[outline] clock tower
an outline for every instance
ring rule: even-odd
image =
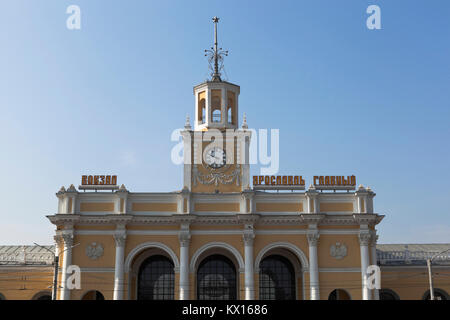
[[[195,107],[194,129],[193,131],[188,118],[182,134],[184,143],[184,189],[192,192],[215,193],[240,192],[250,189],[249,180],[249,147],[251,135],[244,116],[242,126],[239,130],[238,103],[240,89],[238,85],[221,80],[221,72],[223,65],[223,59],[229,52],[218,48],[217,29],[219,18],[213,17],[215,38],[214,45],[210,50],[205,50],[205,54],[208,58],[212,72],[209,80],[194,87]]]

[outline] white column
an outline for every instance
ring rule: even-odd
[[[212,121],[211,104],[211,89],[209,88],[208,87],[205,93],[206,102],[205,111],[206,113],[205,118],[205,122],[208,127],[210,125]]]
[[[63,240],[62,236],[58,234],[54,236],[55,245],[55,249],[54,254],[56,258],[57,256],[59,260],[60,257],[60,253],[59,248],[60,244],[62,244]],[[52,300],[57,300],[57,297],[54,297],[54,292],[57,293],[58,289],[57,287],[56,291],[53,291],[53,287],[52,289]],[[59,273],[59,261],[57,266],[54,266],[54,272],[55,272],[57,268]],[[56,280],[57,286],[58,284],[58,277]],[[56,274],[52,275],[55,276],[55,275]]]
[[[200,124],[198,119],[199,113],[198,114],[199,105],[198,96],[199,92],[198,91],[194,91],[195,108],[194,109],[194,128],[197,129],[199,124]],[[206,103],[205,106],[206,108]]]
[[[113,296],[113,300],[123,300],[124,286],[124,252],[126,240],[126,230],[121,230],[114,234],[114,238],[116,246],[115,261],[114,289]]]
[[[370,187],[367,187],[367,190],[368,194],[366,198],[366,212],[369,213],[373,213],[374,211],[373,202],[373,198],[374,198],[376,194],[372,191]]]
[[[369,300],[371,299],[370,295],[370,291],[367,284],[367,269],[370,263],[369,252],[369,244],[371,236],[369,232],[370,231],[361,231],[359,235],[360,246],[361,260],[362,287],[362,296],[363,300]]]
[[[184,184],[183,189],[191,190],[191,173],[192,151],[193,145],[192,141],[193,137],[190,130],[182,130],[181,134],[183,138],[183,150],[184,157],[183,162]]]
[[[228,121],[227,118],[227,96],[226,88],[222,88],[221,91],[221,116],[222,114],[221,123],[225,126],[226,126]]]
[[[376,242],[377,244],[378,236],[377,234],[376,236],[376,231],[373,231],[371,234],[371,244],[370,242],[371,257],[372,265],[377,265]],[[379,290],[375,288],[374,290],[373,288],[373,300],[379,300]]]
[[[307,236],[309,245],[309,263],[310,285],[310,290],[311,294],[310,299],[313,300],[320,300],[319,285],[318,259],[317,254],[317,247],[320,234],[319,234],[318,230],[312,230],[308,230]]]
[[[357,213],[361,213],[360,214],[368,212],[367,211],[366,198],[368,193],[366,189],[361,185],[360,185],[355,193],[355,194],[357,201]]]
[[[180,247],[180,268],[179,273],[180,271],[179,288],[179,300],[190,300],[189,279],[189,255],[190,235],[188,227],[183,227],[182,225],[182,230],[179,235]]]
[[[256,209],[256,203],[255,194],[254,192],[250,198],[250,203],[249,212],[250,214],[255,213]]]
[[[358,196],[357,199],[357,211],[358,213],[362,213],[362,201],[363,201],[361,196]]]
[[[236,121],[235,126],[238,127],[239,127],[239,106],[238,108],[239,100],[239,93],[238,91],[234,91],[235,95],[235,111],[234,111],[236,115],[236,117],[235,115]]]
[[[60,299],[63,300],[70,300],[70,291],[67,287],[67,280],[68,276],[67,271],[68,267],[72,264],[72,257],[73,235],[73,229],[69,230],[64,230],[62,235],[64,242],[63,257],[62,274],[60,286],[61,286]]]
[[[243,236],[244,244],[245,266],[244,284],[245,288],[245,300],[254,300],[255,298],[254,291],[255,293],[254,284],[254,278],[253,255],[253,247],[254,237],[255,237],[252,225],[246,225]]]
[[[241,195],[240,202],[240,213],[242,214],[246,214],[248,210],[247,205],[247,196],[245,192],[244,191]]]
[[[307,196],[307,212],[310,213],[318,213],[319,211],[319,207],[318,209],[319,204],[318,199],[318,193],[313,185],[310,185],[310,186],[306,192],[305,192]]]
[[[253,192],[249,191],[243,191],[241,195],[240,212],[240,213],[245,214],[251,214],[252,212],[252,201],[254,194]]]
[[[242,190],[245,190],[250,189],[250,149],[251,136],[252,132],[251,131],[248,131],[244,132],[242,136],[241,136],[243,140],[241,144],[241,157],[240,161],[242,166],[243,171],[242,178]]]

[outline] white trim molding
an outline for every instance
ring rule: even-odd
[[[286,249],[290,251],[297,256],[301,264],[302,272],[307,271],[309,270],[309,266],[308,259],[301,249],[293,244],[289,242],[275,242],[266,246],[262,249],[259,252],[255,260],[254,267],[255,269],[255,273],[259,273],[259,265],[265,254],[271,250],[278,248]]]
[[[171,258],[174,264],[174,268],[175,270],[179,270],[179,261],[177,256],[171,248],[164,244],[159,242],[146,242],[140,244],[130,251],[125,261],[125,273],[129,273],[130,272],[131,264],[135,256],[139,253],[146,249],[153,248],[158,248],[166,252]]]
[[[349,267],[345,268],[319,268],[318,271],[321,272],[339,273],[345,272],[352,273],[359,273],[361,272],[361,268],[356,267],[354,268]]]
[[[196,268],[197,262],[202,253],[208,251],[206,250],[217,248],[221,248],[226,250],[230,252],[235,258],[238,264],[239,268],[239,272],[242,273],[245,267],[244,262],[242,256],[237,249],[233,246],[227,243],[223,242],[209,242],[198,249],[194,254],[191,259],[190,266],[190,270],[191,274],[196,272]]]

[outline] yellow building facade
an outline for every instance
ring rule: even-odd
[[[431,255],[441,248],[429,251],[425,248],[421,257],[408,261],[402,257],[404,250],[390,250],[377,245],[377,227],[384,216],[374,211],[374,192],[369,188],[355,185],[354,177],[319,177],[306,189],[301,177],[250,177],[249,151],[252,135],[245,118],[239,127],[239,86],[222,80],[216,67],[212,79],[194,87],[194,125],[187,121],[182,132],[184,151],[184,182],[180,192],[134,193],[123,185],[118,188],[104,176],[83,178],[83,183],[78,189],[73,185],[58,192],[58,212],[47,217],[55,227],[55,246],[48,247],[59,257],[57,300],[102,299],[130,300],[139,299],[199,299],[204,300],[227,299],[296,299],[300,300],[337,299],[377,299],[382,298],[425,299],[428,288],[428,275],[423,264],[426,254]],[[1,299],[37,299],[51,296],[53,278],[52,255],[36,247],[4,247],[0,253]],[[450,268],[442,263],[433,281],[442,298],[448,298]],[[381,265],[381,290],[371,288],[366,271],[370,265]],[[80,287],[71,289],[68,283],[73,272],[72,265],[80,269]],[[36,249],[33,265],[26,259]],[[24,258],[20,260],[21,248]]]

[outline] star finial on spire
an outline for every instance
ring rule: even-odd
[[[228,56],[228,51],[222,50],[222,48],[218,48],[217,26],[219,21],[219,17],[213,17],[212,20],[214,24],[214,29],[215,33],[214,40],[214,47],[211,47],[211,49],[205,50],[205,56],[209,56],[208,57],[209,64],[212,71],[211,77],[212,75],[211,81],[222,81],[220,75],[221,75],[220,71],[223,67],[223,56]]]

